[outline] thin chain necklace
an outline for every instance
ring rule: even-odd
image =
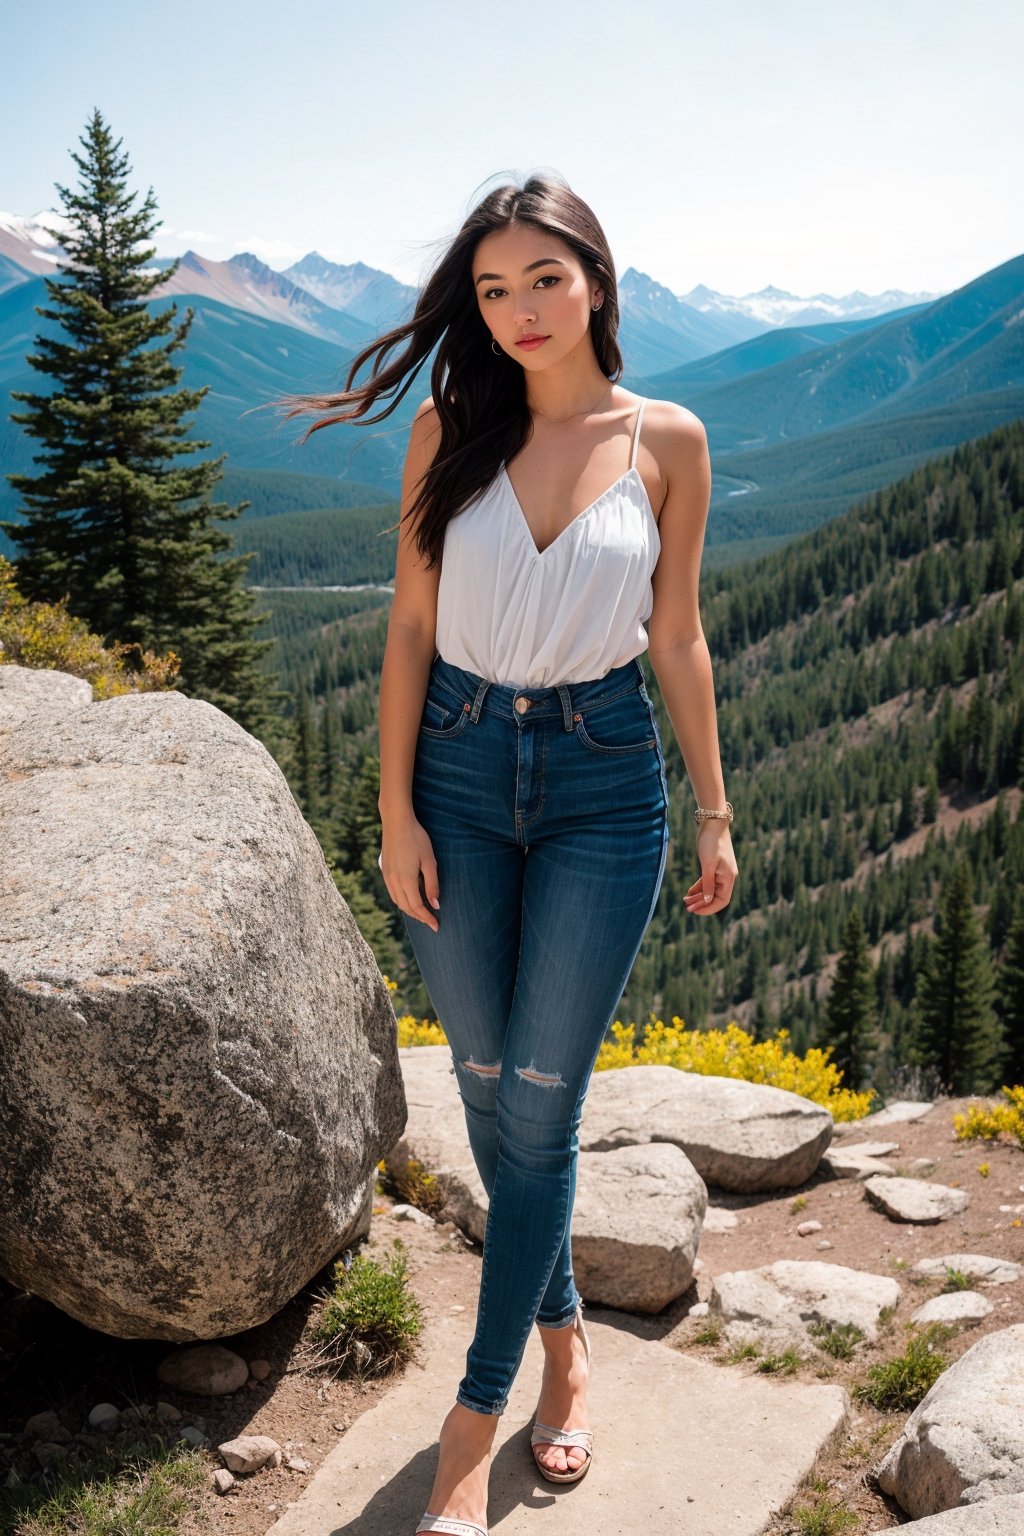
[[[610,382],[597,400],[583,410],[566,416],[562,418],[554,418],[531,407],[531,413],[540,417],[550,424],[561,424],[585,415],[592,413],[611,391],[614,385]]]

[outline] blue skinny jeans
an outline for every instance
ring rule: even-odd
[[[431,839],[439,878],[438,932],[403,913],[415,959],[448,1041],[474,1159],[489,1197],[476,1328],[456,1398],[466,1407],[487,1414],[503,1413],[535,1320],[548,1327],[569,1326],[581,1299],[574,1282],[570,1233],[583,1102],[600,1045],[613,1018],[661,889],[668,844],[667,788],[661,739],[640,661],[634,659],[596,680],[537,688],[498,685],[437,656],[432,664],[418,737],[412,786],[413,810]]]

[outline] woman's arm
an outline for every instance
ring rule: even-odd
[[[418,734],[434,651],[440,562],[430,571],[415,546],[415,529],[410,519],[400,524],[395,583],[380,682],[379,717],[380,790],[378,803],[382,824],[381,871],[389,894],[400,909],[437,930],[438,920],[424,904],[420,889],[421,870],[426,898],[437,908],[439,901],[437,868],[429,838],[414,814],[411,790]],[[440,430],[436,409],[428,399],[420,407],[413,420],[403,475],[401,507],[403,518],[416,496],[420,482],[435,454]]]
[[[661,550],[652,580],[653,610],[648,624],[649,658],[679,743],[688,776],[699,806],[725,810],[726,794],[719,752],[717,719],[711,659],[699,616],[699,572],[711,490],[711,468],[704,426],[690,411],[667,402],[657,402],[655,410],[647,410],[651,427],[643,441],[657,459],[667,491],[659,518]],[[685,895],[687,910],[708,914],[722,909],[730,901],[737,870],[728,822],[719,819],[703,821],[696,836],[702,874]]]

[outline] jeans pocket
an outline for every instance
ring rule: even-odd
[[[649,708],[639,691],[634,691],[612,703],[575,715],[577,737],[586,748],[594,752],[612,755],[637,753],[654,749],[658,743],[656,728]]]
[[[428,693],[424,703],[420,727],[420,734],[429,738],[447,740],[460,734],[465,727],[469,718],[471,706],[467,703],[459,706],[458,701],[452,698],[450,706]]]

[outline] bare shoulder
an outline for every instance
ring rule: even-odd
[[[440,417],[435,403],[431,396],[420,403],[414,414],[410,436],[419,448],[433,441],[440,432]]]
[[[656,399],[648,399],[644,414],[642,441],[657,462],[664,478],[671,479],[673,472],[692,470],[694,464],[703,460],[707,453],[707,440],[706,431],[700,418],[686,407],[671,401]]]

